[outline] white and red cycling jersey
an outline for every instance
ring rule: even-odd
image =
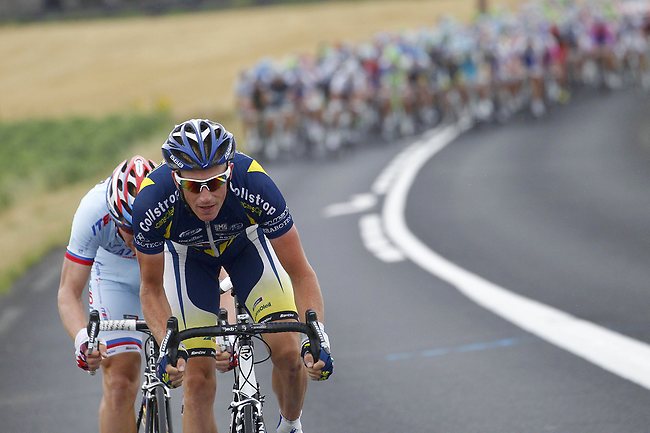
[[[117,227],[109,215],[106,203],[106,192],[107,182],[103,181],[93,187],[82,199],[74,216],[69,243],[64,257],[71,261],[91,268],[88,293],[89,310],[98,309],[101,320],[118,320],[128,318],[142,318],[139,296],[140,278],[138,265],[135,254],[128,247],[117,231]],[[142,336],[141,332],[112,331],[100,333],[99,337],[107,343],[108,356],[127,351],[139,351],[142,346]]]

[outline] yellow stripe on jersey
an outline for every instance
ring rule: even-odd
[[[167,226],[165,231],[164,238],[168,239],[170,238],[170,234],[172,223],[171,221]]]
[[[227,247],[229,247],[232,243],[234,239],[235,238],[232,238],[227,241],[223,242],[218,246],[220,254],[223,254]]]
[[[268,175],[260,164],[255,160],[253,160],[247,171],[250,173],[253,172],[261,172]]]
[[[227,247],[231,245],[235,238],[234,237],[226,241],[220,243],[217,247],[220,255],[223,254]],[[210,249],[204,249],[203,252],[214,257],[216,257],[214,250]]]
[[[142,182],[140,186],[139,191],[141,191],[147,186],[155,184],[155,182],[148,177],[146,177]]]

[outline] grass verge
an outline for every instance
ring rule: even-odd
[[[4,293],[16,279],[54,247],[66,245],[69,237],[72,218],[80,200],[94,184],[108,176],[119,161],[137,153],[157,161],[161,159],[160,148],[161,141],[171,127],[161,118],[158,126],[153,127],[146,138],[139,138],[132,137],[118,146],[111,146],[111,149],[92,152],[107,153],[111,154],[93,162],[91,167],[85,167],[82,175],[69,181],[66,187],[54,188],[39,184],[41,177],[25,178],[21,196],[9,207],[0,212],[0,226],[4,228],[0,233],[0,244],[11,246],[11,254],[0,255],[0,293]],[[67,162],[58,161],[52,165],[46,156],[37,163],[40,168],[64,166],[61,170],[66,171],[68,167],[86,163],[73,155]],[[20,177],[13,176],[6,179],[9,183],[15,185]],[[100,140],[94,144],[101,147],[103,143],[112,142]],[[25,187],[34,181],[32,188]],[[121,133],[116,137],[124,137]],[[3,182],[3,189],[7,185]]]
[[[100,123],[110,113],[132,110],[148,112],[167,106],[171,112],[167,125],[151,128],[151,139],[133,137],[119,140],[112,153],[92,153],[77,142],[77,152],[64,148],[69,137],[63,132],[47,142],[61,151],[68,160],[88,165],[82,172],[68,173],[61,166],[39,180],[39,174],[28,173],[30,168],[38,168],[59,152],[36,152],[22,169],[0,179],[1,189],[16,184],[26,176],[32,183],[16,192],[4,192],[4,206],[0,201],[0,242],[11,247],[11,254],[0,255],[0,292],[5,291],[15,279],[53,247],[67,244],[72,217],[80,199],[95,182],[106,176],[118,161],[137,153],[156,160],[160,159],[160,145],[174,124],[192,117],[207,117],[221,122],[234,132],[243,146],[240,124],[234,113],[234,85],[238,73],[266,56],[277,59],[289,54],[305,53],[314,54],[320,43],[367,41],[379,31],[394,32],[434,25],[438,17],[444,14],[466,20],[476,12],[477,0],[358,0],[287,6],[280,6],[164,16],[0,26],[0,57],[3,61],[0,71],[0,120],[11,123],[36,117],[71,122],[71,116],[94,117]],[[2,131],[0,146],[6,155],[28,153],[33,141],[42,138],[37,134],[8,146]],[[522,0],[491,1],[493,7],[518,5]],[[60,174],[68,186],[51,189]]]

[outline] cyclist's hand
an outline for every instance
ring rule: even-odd
[[[237,364],[237,360],[235,356],[228,350],[222,351],[219,350],[219,347],[217,347],[217,352],[215,356],[216,362],[216,368],[219,372],[224,373],[229,371],[233,369]]]
[[[90,371],[94,371],[100,368],[101,360],[108,358],[107,350],[106,346],[104,342],[100,341],[99,344],[99,350],[95,349],[91,355],[87,353],[86,357],[88,365]]]
[[[216,353],[215,357],[216,361],[216,369],[222,373],[228,372],[237,366],[237,360],[236,355],[233,355],[234,338],[232,336],[220,337],[222,336],[216,338]]]
[[[309,350],[310,343],[306,341],[306,348],[303,344],[303,361],[307,369],[310,379],[318,381],[326,380],[334,373],[334,366],[333,364],[334,360],[330,353],[326,352],[325,349],[321,349],[319,362],[313,363],[313,358]]]
[[[95,349],[92,354],[88,354],[88,336],[86,328],[81,328],[77,334],[75,340],[75,358],[78,367],[86,371],[96,371],[100,366],[101,360],[107,358],[107,352],[106,345],[100,340],[98,340],[99,344],[99,350]]]
[[[334,360],[331,354],[331,350],[328,335],[325,333],[323,324],[319,322],[318,324],[323,338],[321,342],[321,349],[318,362],[314,363],[314,359],[309,350],[311,345],[308,339],[303,340],[302,344],[301,353],[305,365],[310,379],[320,381],[326,380],[334,373]]]
[[[156,373],[157,378],[169,388],[176,388],[182,385],[188,352],[183,348],[179,346],[178,354],[178,358],[176,367],[172,366],[169,359],[169,355],[166,354],[157,364]]]

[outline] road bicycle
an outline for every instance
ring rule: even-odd
[[[173,433],[170,405],[170,390],[156,377],[156,368],[160,353],[158,345],[144,320],[127,319],[123,320],[99,320],[99,311],[93,310],[90,314],[90,318],[88,326],[88,333],[89,337],[88,348],[89,353],[95,350],[98,344],[97,336],[100,331],[140,331],[146,334],[144,349],[146,361],[143,381],[141,387],[142,397],[136,421],[137,431],[144,433]]]
[[[221,309],[218,316],[218,323],[214,326],[191,328],[179,332],[177,319],[173,316],[168,320],[166,334],[160,346],[160,352],[169,354],[171,365],[176,365],[179,344],[185,340],[198,337],[235,337],[232,347],[234,369],[233,399],[229,408],[231,413],[230,426],[230,433],[266,433],[262,408],[264,399],[255,375],[255,365],[271,358],[270,349],[261,337],[264,333],[296,332],[306,334],[310,343],[310,351],[316,363],[319,358],[323,336],[317,321],[317,314],[311,310],[306,311],[306,323],[286,322],[254,323],[244,306],[239,303],[233,293],[235,303],[236,323],[228,324],[228,314],[225,309]],[[254,339],[264,342],[269,352],[268,356],[260,361],[255,362]],[[233,288],[228,278],[221,285],[222,294]]]

